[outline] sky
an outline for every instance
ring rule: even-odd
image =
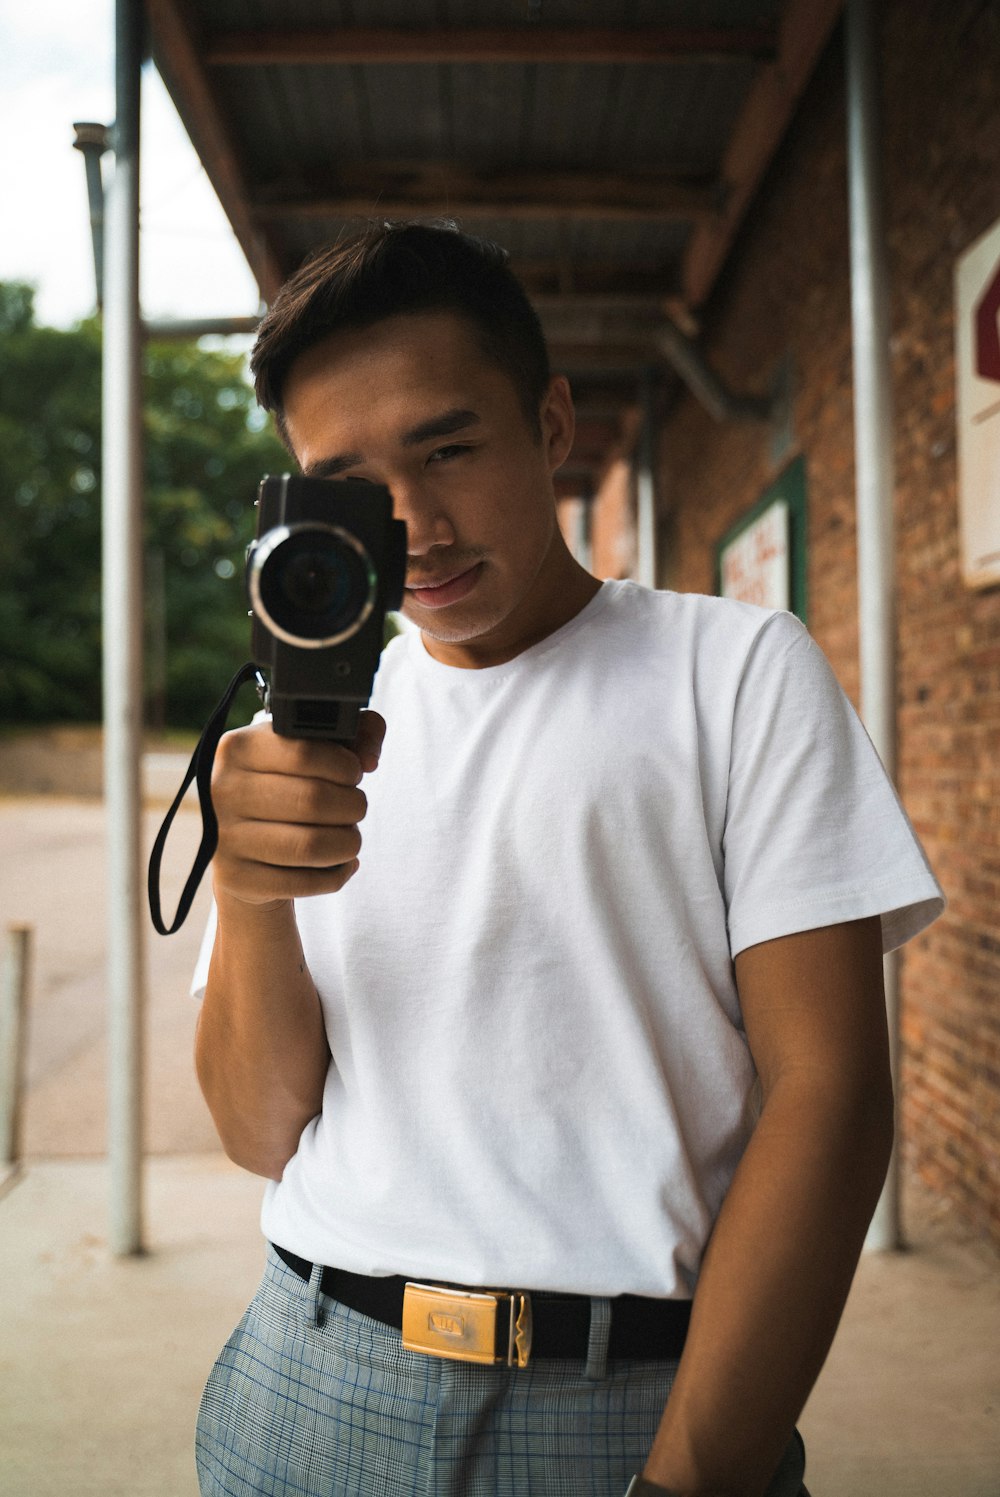
[[[37,321],[64,328],[95,311],[95,283],[84,158],[73,146],[75,121],[114,122],[113,0],[0,0],[0,280],[25,280],[35,284]],[[258,288],[156,71],[147,65],[143,79],[142,113],[140,294],[143,314],[149,318],[252,315],[259,308]],[[113,170],[113,157],[105,155],[102,166],[107,181]]]

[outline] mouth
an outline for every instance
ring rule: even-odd
[[[407,595],[421,607],[434,608],[441,608],[462,600],[471,592],[478,582],[482,569],[482,562],[476,562],[473,566],[459,573],[419,584],[409,583],[406,588]]]

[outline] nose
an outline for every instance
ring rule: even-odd
[[[412,480],[390,481],[389,486],[393,501],[393,517],[405,522],[407,529],[407,551],[410,556],[422,556],[437,547],[454,545],[456,537],[450,518],[442,509],[439,502],[430,495],[423,486]]]

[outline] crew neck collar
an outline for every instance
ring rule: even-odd
[[[418,628],[408,632],[407,641],[410,657],[420,670],[453,680],[467,678],[473,681],[495,680],[503,674],[522,669],[559,646],[578,630],[586,626],[604,609],[612,594],[615,584],[606,579],[579,612],[553,632],[507,661],[493,666],[471,667],[454,666],[438,660],[429,653]]]

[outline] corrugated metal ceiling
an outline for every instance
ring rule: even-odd
[[[145,0],[155,57],[267,296],[285,274],[357,216],[447,216],[505,244],[530,287],[558,309],[560,335],[579,362],[581,343],[591,344],[585,364],[640,372],[655,358],[655,308],[689,316],[703,304],[840,9],[842,0],[481,0],[201,0]]]

